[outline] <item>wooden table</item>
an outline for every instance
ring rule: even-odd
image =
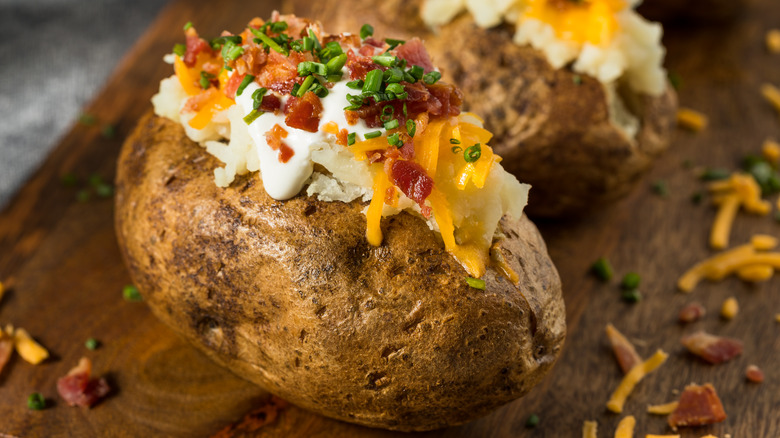
[[[603,327],[610,321],[636,342],[643,357],[661,347],[672,354],[665,366],[637,387],[624,411],[637,417],[637,435],[668,432],[664,418],[644,414],[646,404],[668,402],[689,382],[713,382],[730,417],[719,425],[683,431],[682,436],[780,437],[780,325],[773,318],[780,310],[780,279],[751,287],[734,279],[699,286],[691,296],[676,292],[675,279],[690,265],[711,254],[706,244],[713,208],[690,203],[690,196],[704,187],[682,163],[733,168],[743,155],[758,152],[765,137],[780,138],[780,120],[757,91],[762,82],[780,83],[780,56],[767,54],[762,41],[768,28],[780,25],[780,5],[774,0],[757,0],[732,25],[667,28],[668,67],[683,77],[680,102],[709,114],[711,127],[699,134],[677,131],[671,149],[629,198],[610,209],[574,223],[539,223],[564,283],[569,334],[564,352],[553,372],[527,396],[478,421],[458,427],[420,435],[454,437],[579,436],[583,420],[598,420],[602,436],[611,436],[620,417],[606,412],[604,402],[622,377],[605,342]],[[143,304],[123,301],[120,289],[130,281],[116,246],[110,199],[75,200],[78,190],[93,173],[112,180],[119,147],[156,92],[158,80],[170,74],[170,67],[159,60],[182,38],[180,27],[191,19],[204,35],[242,27],[252,15],[267,16],[279,3],[270,1],[250,9],[235,1],[177,1],[169,5],[127,55],[101,93],[84,111],[98,116],[98,126],[75,126],[0,216],[0,276],[11,289],[0,303],[0,321],[25,328],[53,353],[51,359],[35,367],[15,357],[0,376],[0,432],[14,436],[208,436],[242,419],[246,413],[263,406],[269,394],[216,366],[155,319]],[[396,436],[393,432],[365,429],[313,415],[289,406],[263,428],[260,414],[237,425],[224,436],[369,437]],[[98,375],[106,375],[114,390],[110,397],[91,410],[67,407],[56,394],[56,381],[83,356],[91,357]],[[687,355],[679,343],[680,335],[699,329],[743,339],[746,351],[740,358],[719,366],[708,365]],[[597,257],[608,256],[619,274],[634,270],[642,274],[642,303],[633,305],[622,302],[617,284],[601,284],[586,273]],[[756,232],[780,235],[780,225],[770,219],[739,214],[731,242],[743,242]],[[679,308],[696,299],[710,311],[703,320],[685,328],[675,321]],[[731,295],[739,299],[741,313],[729,323],[716,316],[723,300]],[[744,370],[749,363],[759,364],[767,374],[765,384],[746,384]],[[25,405],[28,394],[41,391],[50,403],[45,411],[29,411]],[[669,197],[654,196],[649,185],[659,179],[668,183]],[[61,176],[73,172],[82,179],[77,188],[63,186]],[[534,430],[525,428],[526,418],[534,412],[542,420]],[[83,342],[93,336],[103,343],[95,352],[86,349]],[[101,126],[115,125],[117,136],[101,136]]]

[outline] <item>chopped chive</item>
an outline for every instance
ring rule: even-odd
[[[86,126],[91,126],[95,124],[96,122],[96,117],[88,113],[82,113],[79,117],[79,123]]]
[[[61,176],[61,182],[64,186],[68,187],[72,187],[78,184],[78,180],[77,176],[73,173],[68,173]]]
[[[386,37],[385,42],[390,45],[389,50],[391,50],[395,48],[399,45],[405,44],[405,40],[387,38]]]
[[[706,168],[699,177],[703,181],[710,181],[721,180],[729,178],[731,174],[731,172],[725,169],[719,168]]]
[[[393,93],[397,95],[398,95],[404,92],[405,91],[404,86],[398,83],[392,83],[388,85],[387,84],[386,91],[389,93]]]
[[[288,23],[285,21],[279,21],[271,23],[270,28],[272,32],[276,33],[280,33],[288,29]]]
[[[93,187],[95,187],[99,185],[104,183],[102,178],[99,174],[95,173],[91,174],[88,178],[88,183]]]
[[[356,140],[356,133],[349,133],[347,136],[347,142],[348,146],[355,144]]]
[[[572,78],[573,83],[576,85],[581,85],[583,81],[581,76],[579,75],[574,75]]]
[[[267,92],[267,89],[263,87],[257,89],[252,93],[251,97],[253,100],[253,110],[259,110],[262,105],[263,98]]]
[[[249,27],[250,31],[264,44],[272,49],[277,52],[288,56],[288,52],[279,45],[279,44],[264,33],[256,29]]]
[[[405,118],[406,117],[408,116],[407,111],[407,107],[406,102],[404,102],[402,108],[402,112]]]
[[[621,294],[621,298],[625,301],[629,303],[637,303],[642,300],[642,296],[638,289],[633,289],[631,290],[623,291]]]
[[[535,414],[531,414],[527,419],[525,425],[526,428],[534,428],[539,424],[540,420],[540,418]]]
[[[372,139],[381,136],[381,131],[377,130],[376,131],[372,131],[367,133],[364,135],[365,139]]]
[[[384,123],[384,128],[387,130],[391,130],[399,127],[399,122],[397,119],[393,119]]]
[[[45,409],[46,405],[46,401],[42,394],[35,392],[30,395],[27,400],[27,405],[30,410],[41,410]]]
[[[209,88],[211,84],[211,80],[215,78],[215,76],[211,74],[204,71],[201,71],[199,83],[200,85],[204,90]]]
[[[126,301],[136,302],[144,300],[136,286],[132,285],[126,285],[123,289],[123,296]]]
[[[263,114],[264,114],[264,112],[259,110],[253,110],[243,118],[243,121],[248,125],[249,125],[255,120]]]
[[[94,338],[90,338],[85,341],[85,347],[90,350],[95,350],[100,346],[100,342]]]
[[[404,78],[404,73],[401,69],[396,67],[392,67],[384,72],[383,77],[383,81],[386,83],[396,83],[401,82]]]
[[[474,145],[467,148],[464,153],[464,160],[468,163],[472,163],[477,161],[481,156],[481,145],[482,144],[478,143]]]
[[[450,138],[449,142],[451,143],[449,144],[461,144],[461,141],[455,138]]]
[[[630,272],[625,274],[621,282],[621,286],[624,290],[628,290],[637,289],[639,286],[641,278],[636,272]]]
[[[365,83],[361,80],[354,80],[346,83],[347,87],[351,89],[355,89],[358,90],[363,88],[364,84]]]
[[[316,35],[312,29],[309,29],[309,37],[311,38],[314,48],[314,49],[318,50],[322,49],[322,47]]]
[[[406,126],[407,132],[410,137],[414,137],[416,133],[416,125],[414,121],[410,119],[409,118],[406,122]]]
[[[363,40],[370,36],[372,36],[374,32],[374,27],[369,24],[365,24],[361,27],[360,32],[360,36],[361,40]]]
[[[211,47],[221,47],[232,44],[233,46],[237,45],[242,44],[242,36],[233,35],[231,36],[224,36],[218,37],[212,40],[211,41]]]
[[[451,152],[457,154],[455,153],[460,153],[462,150],[463,149],[459,146],[455,146],[451,148]]]
[[[83,203],[89,201],[89,200],[91,196],[89,191],[85,189],[81,189],[83,190],[79,190],[76,194],[76,200],[79,202]]]
[[[368,92],[377,92],[380,90],[383,74],[382,70],[377,69],[371,71],[367,73],[362,91],[365,93]]]
[[[703,193],[701,192],[697,192],[692,195],[691,196],[691,201],[692,203],[697,205],[701,203],[703,199]]]
[[[306,36],[301,40],[303,41],[302,45],[303,51],[311,51],[314,47],[314,38],[310,37],[311,36]]]
[[[114,137],[116,133],[116,129],[114,125],[110,124],[106,124],[101,130],[101,134],[104,138],[109,139],[114,138]]]
[[[400,136],[397,132],[387,137],[387,140],[390,145],[395,146],[399,148],[403,146],[403,141],[400,140]]]
[[[424,74],[424,70],[423,67],[417,65],[413,65],[409,70],[409,74],[417,80],[421,80],[422,79]]]
[[[466,280],[467,284],[472,288],[478,289],[481,290],[485,290],[486,286],[486,285],[484,280],[471,277],[467,277]]]
[[[328,69],[326,65],[321,63],[309,61],[305,61],[298,64],[297,69],[299,76],[305,76],[311,74],[316,74],[322,76],[328,75]]]
[[[668,77],[669,81],[674,89],[679,91],[682,85],[682,79],[681,75],[675,72],[671,71],[668,72]]]
[[[431,85],[436,83],[437,81],[441,79],[441,73],[436,71],[431,71],[433,72],[428,73],[423,76],[423,81],[427,84]]]
[[[328,74],[340,73],[345,64],[347,60],[347,55],[343,53],[329,60],[326,66]]]
[[[383,107],[381,112],[380,119],[382,122],[386,122],[390,121],[393,117],[394,115],[394,111],[395,111],[393,106],[388,104]]]
[[[669,191],[667,184],[664,180],[657,180],[652,184],[651,188],[655,194],[661,197],[668,197]]]
[[[603,282],[609,282],[613,276],[613,270],[609,261],[605,258],[601,256],[591,267],[591,271],[597,278]]]
[[[388,55],[380,55],[378,56],[373,56],[372,59],[374,63],[385,67],[390,67],[394,64],[397,59],[397,57],[396,56]]]
[[[183,30],[186,31],[190,29],[193,25],[191,21],[189,21],[183,26]]]
[[[314,82],[315,78],[312,74],[306,77],[306,78],[299,88],[297,95],[297,97],[301,97],[307,92]]]
[[[101,183],[95,187],[95,192],[99,198],[107,198],[112,196],[114,192],[114,189],[112,185],[105,183]]]
[[[173,49],[173,53],[179,56],[179,57],[183,57],[185,55],[186,51],[186,46],[183,44],[178,43],[174,45]]]
[[[236,91],[236,96],[240,96],[243,92],[247,86],[255,80],[255,76],[248,74],[247,74],[242,81]]]
[[[227,61],[232,61],[236,59],[244,53],[243,47],[237,46],[233,46],[225,45],[223,48],[223,59]]]

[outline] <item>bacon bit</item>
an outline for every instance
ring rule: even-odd
[[[628,373],[633,368],[642,361],[635,348],[627,338],[621,333],[610,323],[606,327],[606,332],[616,358],[620,367],[624,374]]]
[[[668,423],[675,432],[679,426],[696,426],[712,424],[721,422],[727,418],[721,402],[714,387],[708,383],[702,386],[693,384],[687,386],[681,395],[678,407],[671,414],[668,419]]]
[[[679,322],[684,323],[689,323],[694,322],[698,320],[706,314],[706,310],[700,303],[696,302],[692,302],[681,309],[678,318]]]
[[[342,129],[338,131],[337,140],[337,144],[341,145],[346,147],[348,144],[348,137],[349,133],[346,129]]]
[[[188,67],[194,67],[197,62],[198,54],[205,51],[205,53],[211,54],[212,52],[210,45],[204,40],[199,37],[194,27],[190,27],[186,32],[186,51],[183,60]]]
[[[253,435],[260,429],[275,422],[280,412],[289,406],[286,401],[275,396],[271,396],[266,404],[246,414],[243,419],[239,422],[228,426],[216,433],[212,438],[234,438]]]
[[[425,200],[430,194],[433,188],[434,183],[432,178],[425,172],[424,168],[415,162],[402,160],[397,160],[391,163],[391,172],[388,173],[391,183],[398,187],[406,196],[422,206]]]
[[[278,124],[275,124],[273,128],[266,133],[266,141],[268,145],[272,150],[279,151],[278,159],[282,163],[288,162],[291,157],[294,156],[294,150],[285,143],[281,140],[288,136],[288,132]]]
[[[297,70],[297,65],[301,62],[306,61],[304,55],[299,52],[293,52],[287,57],[271,49],[267,56],[268,58],[264,66],[255,74],[257,83],[266,88],[284,94],[289,94],[293,86],[296,82],[302,82],[304,78],[299,78]]]
[[[219,91],[215,88],[212,87],[198,94],[191,97],[186,101],[183,111],[188,112],[193,112],[197,113],[209,102],[215,97],[217,92]]]
[[[416,65],[422,67],[426,73],[432,72],[434,69],[430,56],[427,51],[422,42],[419,38],[415,37],[398,46],[395,50],[398,57],[407,61],[409,66]]]
[[[313,92],[306,92],[302,98],[293,97],[289,97],[286,105],[284,111],[286,115],[285,121],[288,126],[310,132],[317,132],[319,127],[320,118],[323,108],[320,98],[316,96]]]
[[[357,54],[352,50],[347,51],[347,59],[346,66],[350,74],[351,80],[364,79],[369,71],[381,69],[380,65],[375,64],[370,56],[373,54],[373,47],[370,55]]]
[[[660,405],[652,405],[648,406],[647,413],[657,415],[668,415],[672,413],[676,409],[680,402],[677,401],[672,402]]]
[[[413,159],[415,155],[415,151],[413,143],[409,142],[405,142],[402,147],[398,149],[399,152],[401,157],[406,160],[411,160]]]
[[[269,112],[273,112],[275,113],[281,109],[281,102],[280,98],[273,94],[266,94],[263,98],[260,108],[262,111]]]
[[[755,383],[762,383],[764,380],[764,374],[756,365],[750,364],[746,369],[746,377],[748,381]]]
[[[7,334],[0,327],[0,373],[2,373],[2,370],[9,360],[11,356],[14,349],[14,342],[13,337]]]
[[[244,74],[234,73],[227,82],[223,90],[223,92],[227,97],[231,99],[235,99],[235,95],[239,86],[243,80],[247,76]]]
[[[395,207],[397,206],[398,201],[397,190],[395,186],[391,186],[386,189],[385,196],[384,200],[385,204]]]
[[[743,346],[742,342],[736,339],[714,336],[703,331],[699,331],[681,339],[682,344],[692,353],[700,357],[704,360],[712,364],[719,364],[732,359],[740,355],[743,350]]]
[[[61,397],[71,406],[91,407],[102,398],[110,392],[110,387],[104,378],[96,379],[90,379],[92,370],[92,366],[91,362],[88,358],[84,357],[79,360],[78,365],[70,370],[67,375],[61,378],[57,382],[57,390]]]
[[[679,108],[676,117],[678,125],[683,128],[696,132],[700,131],[706,128],[708,121],[707,117],[703,114],[690,108]]]

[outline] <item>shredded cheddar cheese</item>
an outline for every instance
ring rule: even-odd
[[[776,54],[780,53],[780,29],[770,29],[766,34],[765,41],[767,49],[770,53]]]
[[[0,282],[0,300],[1,302],[5,292],[5,287],[3,283],[4,282]]]
[[[761,188],[752,176],[738,173],[733,175],[727,180],[712,182],[708,189],[716,195],[713,200],[719,207],[710,235],[710,246],[715,249],[723,249],[728,247],[729,238],[734,219],[740,207],[751,213],[762,215],[767,215],[771,210],[771,203],[761,199]]]
[[[678,125],[691,131],[697,132],[705,129],[708,124],[708,118],[701,112],[688,108],[680,107],[677,112],[676,117]]]
[[[765,159],[772,164],[776,166],[776,165],[780,164],[780,143],[777,142],[771,139],[764,140],[762,147],[762,154]]]
[[[766,83],[761,86],[761,92],[764,98],[780,113],[780,90],[772,84]]]
[[[197,76],[187,67],[182,59],[178,56],[175,56],[174,67],[175,74],[186,93],[191,96],[199,94],[202,90],[199,86]]]
[[[24,360],[32,364],[38,364],[49,357],[48,351],[34,340],[27,331],[21,328],[16,328],[13,332],[15,349]]]
[[[780,323],[780,313],[779,313],[775,315],[775,318],[776,322]]]
[[[616,429],[615,438],[633,438],[634,431],[636,420],[634,416],[629,415],[623,418],[619,423]]]
[[[378,246],[382,243],[383,237],[381,230],[380,225],[385,197],[384,194],[390,185],[389,179],[381,165],[376,165],[377,170],[374,178],[373,187],[373,195],[366,214],[367,220],[367,228],[366,233],[367,239],[371,245]]]
[[[721,317],[727,320],[733,319],[737,314],[739,310],[739,306],[737,300],[733,297],[728,297],[723,303],[721,309]]]
[[[677,407],[679,403],[678,401],[674,401],[669,403],[658,405],[649,405],[646,413],[657,415],[668,415],[672,413]]]
[[[668,357],[668,354],[659,349],[656,353],[644,362],[637,365],[627,374],[624,377],[620,384],[615,390],[607,403],[607,409],[615,413],[622,413],[623,407],[628,396],[633,390],[636,385],[647,375],[662,365]]]
[[[652,434],[648,434],[644,437],[647,438],[680,438],[680,436],[679,434],[675,435],[660,435]]]
[[[598,425],[596,421],[586,421],[583,423],[582,434],[582,438],[597,438],[597,429]]]

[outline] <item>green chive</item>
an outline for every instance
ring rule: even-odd
[[[731,172],[725,169],[719,168],[706,168],[699,177],[703,181],[710,181],[721,180],[729,178],[731,174]]]
[[[391,105],[386,105],[382,108],[382,112],[380,118],[383,122],[386,122],[392,119],[395,111],[393,106]]]
[[[313,46],[314,44],[314,49],[318,50],[322,49],[322,47],[316,35],[312,29],[309,29],[309,36],[312,40]]]
[[[389,50],[391,50],[395,48],[399,45],[401,45],[405,43],[405,41],[396,39],[387,38],[386,37],[385,42],[390,45]]]
[[[306,36],[302,39],[303,43],[302,47],[304,52],[305,51],[311,51],[314,47],[314,43],[315,39],[311,37],[307,36]]]
[[[189,21],[183,26],[183,30],[186,31],[190,29],[193,25],[191,21],[190,23]]]
[[[384,128],[387,130],[391,130],[399,127],[399,122],[397,119],[393,119],[384,123]]]
[[[464,160],[468,163],[472,163],[477,161],[481,156],[481,147],[480,142],[474,145],[467,148],[464,153]]]
[[[288,23],[285,21],[279,21],[277,22],[273,22],[270,27],[271,31],[275,33],[280,33],[288,29]]]
[[[299,88],[297,95],[297,97],[301,97],[307,92],[314,82],[315,78],[312,74],[306,77],[306,78]]]
[[[263,99],[266,93],[267,93],[267,89],[263,87],[257,89],[252,93],[251,97],[253,101],[253,110],[259,110],[262,104]]]
[[[139,291],[136,286],[132,285],[126,285],[123,289],[123,296],[126,301],[135,302],[142,301],[143,299]]]
[[[401,82],[404,78],[404,72],[400,68],[394,67],[385,71],[383,75],[383,81],[387,83],[396,83]]]
[[[450,138],[449,142],[451,143],[449,144],[461,144],[461,141],[455,138]]]
[[[264,113],[263,111],[255,110],[253,110],[243,118],[243,120],[247,125],[251,125],[250,124]]]
[[[601,256],[591,267],[591,271],[597,278],[603,282],[607,282],[611,280],[613,276],[613,270],[609,261],[605,258]]]
[[[347,87],[351,89],[362,89],[365,83],[361,80],[354,80],[346,83]]]
[[[621,295],[621,298],[625,301],[629,303],[637,303],[641,301],[642,297],[641,293],[636,289],[632,289],[634,290],[623,291]]]
[[[534,428],[539,424],[540,420],[538,416],[535,414],[531,414],[527,419],[525,425],[528,428]]]
[[[79,190],[76,194],[76,200],[79,202],[83,203],[89,201],[90,197],[91,197],[89,191],[85,189],[81,189],[83,190]]]
[[[268,36],[262,32],[256,29],[249,27],[250,31],[264,44],[272,49],[277,52],[285,55],[285,57],[289,53],[284,49],[276,42]]]
[[[341,73],[336,74],[329,74],[326,78],[327,82],[333,83],[341,81],[341,80],[343,76],[344,75]]]
[[[114,189],[112,185],[105,183],[101,183],[95,187],[95,193],[101,198],[107,198],[112,196],[114,192]]]
[[[106,124],[101,130],[101,135],[105,138],[109,139],[114,138],[115,134],[116,134],[116,130],[115,126],[111,124]]]
[[[668,75],[668,79],[672,86],[675,90],[679,90],[682,86],[683,82],[682,81],[682,77],[677,73],[669,70]]]
[[[322,76],[327,75],[329,70],[326,65],[321,63],[309,61],[305,61],[298,64],[297,69],[299,76],[305,76],[311,74],[316,74]]]
[[[402,93],[405,91],[404,86],[398,83],[392,83],[388,85],[387,84],[386,91],[389,93],[393,93],[397,95]]]
[[[639,286],[641,278],[638,273],[632,272],[628,272],[630,273],[625,274],[621,282],[621,286],[624,290],[628,290],[637,289]]]
[[[387,137],[387,140],[390,145],[395,146],[399,148],[403,146],[403,142],[400,140],[400,136],[399,133],[395,133]]]
[[[377,69],[369,72],[366,76],[363,88],[362,90],[364,93],[369,92],[377,92],[380,90],[383,74],[382,70]]]
[[[178,43],[180,44],[175,44],[173,48],[173,53],[179,56],[179,57],[183,57],[185,55],[186,51],[186,46],[183,44]]]
[[[376,131],[372,131],[367,133],[364,135],[365,139],[372,139],[381,136],[381,131],[377,130]]]
[[[210,80],[214,78],[214,76],[204,71],[202,71],[200,77],[199,83],[202,89],[204,89],[204,90],[209,88],[211,84]]]
[[[691,196],[691,202],[697,205],[701,203],[703,199],[703,193],[701,192],[697,192],[692,195]]]
[[[94,338],[90,338],[85,341],[85,347],[90,350],[95,350],[100,347],[100,342]]]
[[[431,85],[435,83],[439,80],[441,79],[441,73],[436,71],[431,71],[433,72],[428,73],[423,76],[423,81],[427,84]]]
[[[481,290],[485,290],[485,282],[484,280],[471,277],[467,277],[466,280],[467,284],[472,288],[478,289]]]
[[[343,53],[329,60],[326,66],[328,74],[340,73],[345,64],[347,60],[347,55]]]
[[[423,67],[417,65],[413,65],[409,70],[410,75],[416,79],[416,80],[420,80],[422,79],[424,74],[424,70]]]
[[[225,45],[223,48],[223,59],[227,61],[232,61],[236,59],[244,53],[243,47],[237,46],[231,46]]]
[[[68,173],[61,176],[61,182],[64,186],[69,187],[73,187],[78,184],[78,179],[76,175],[73,173]]]
[[[366,37],[372,36],[374,32],[374,27],[369,24],[365,24],[361,27],[360,32],[360,36],[361,40],[368,38]]]
[[[42,394],[35,392],[30,395],[27,400],[27,405],[30,410],[41,410],[45,409],[46,405],[46,401]]]
[[[372,59],[374,63],[385,67],[390,67],[394,64],[397,59],[397,57],[390,55],[381,55],[377,56],[373,56]]]
[[[86,113],[82,113],[79,117],[79,123],[86,126],[91,126],[95,124],[96,122],[96,117],[90,114]]]
[[[347,137],[347,140],[348,146],[355,144],[356,140],[356,133],[349,133]]]
[[[247,86],[255,80],[255,76],[248,74],[247,74],[242,81],[237,89],[236,94],[236,96],[240,96],[243,92]]]
[[[664,180],[658,180],[653,183],[651,187],[654,193],[659,196],[663,197],[667,197],[669,194],[669,190],[667,184]]]
[[[410,119],[406,120],[406,125],[407,133],[410,137],[414,137],[416,133],[416,125],[414,121]]]
[[[455,146],[451,148],[452,153],[454,153],[456,154],[462,151],[462,148],[459,146]]]
[[[579,75],[574,75],[572,78],[573,83],[577,85],[581,85],[583,81],[581,76]]]

